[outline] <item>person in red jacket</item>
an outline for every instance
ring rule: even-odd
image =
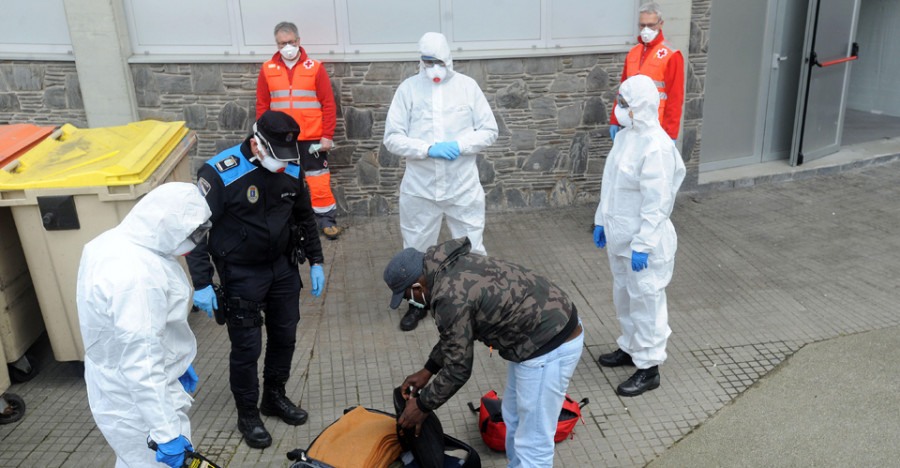
[[[311,59],[299,44],[299,34],[295,23],[281,22],[275,26],[274,33],[278,51],[261,68],[257,84],[256,117],[260,118],[264,112],[271,109],[287,113],[300,125],[301,131],[298,140],[301,157],[300,161],[310,192],[312,204],[319,226],[327,238],[333,240],[339,236],[340,230],[335,221],[337,204],[330,187],[330,173],[326,153],[333,148],[333,140],[336,121],[336,105],[328,74],[321,62]]]
[[[621,83],[635,75],[641,74],[650,77],[656,84],[660,94],[659,120],[663,129],[673,140],[677,140],[680,126],[684,96],[684,60],[682,54],[665,40],[662,32],[663,20],[659,5],[651,2],[641,6],[639,10],[639,24],[640,34],[638,38],[639,44],[632,48],[627,55],[621,79]],[[619,129],[619,123],[615,115],[615,103],[610,118],[610,135],[613,140]]]

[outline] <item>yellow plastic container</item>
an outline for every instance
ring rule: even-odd
[[[75,296],[78,267],[83,246],[96,236],[118,224],[142,196],[160,184],[171,181],[192,182],[188,152],[196,141],[196,135],[185,127],[183,122],[142,121],[123,126],[92,129],[79,129],[68,124],[63,126],[58,137],[46,139],[0,171],[0,206],[10,206],[17,228],[55,358],[60,361],[83,360],[84,349],[79,329]]]

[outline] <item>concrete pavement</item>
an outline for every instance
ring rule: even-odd
[[[596,203],[551,210],[489,214],[485,236],[487,253],[531,267],[553,279],[572,296],[586,327],[585,351],[568,391],[575,399],[590,398],[573,439],[558,443],[555,466],[811,466],[886,465],[898,456],[898,359],[900,268],[900,163],[895,156],[826,175],[811,173],[786,183],[770,183],[680,195],[672,218],[680,237],[675,272],[668,294],[672,332],[660,388],[633,399],[616,396],[615,387],[633,372],[627,368],[608,369],[597,366],[596,357],[614,348],[619,329],[611,299],[611,279],[605,253],[592,246],[590,228]],[[437,336],[434,323],[426,319],[413,333],[398,330],[401,312],[388,310],[389,292],[380,277],[385,264],[402,245],[397,216],[351,220],[339,241],[325,241],[327,285],[323,297],[315,299],[304,289],[293,375],[287,390],[311,413],[309,422],[298,428],[264,417],[276,443],[266,450],[249,449],[241,440],[227,377],[228,340],[225,331],[202,313],[189,316],[200,346],[195,366],[201,378],[191,415],[195,448],[227,467],[288,466],[285,452],[306,445],[349,406],[358,405],[390,410],[392,388],[423,364]],[[20,423],[0,427],[0,466],[112,467],[115,458],[91,419],[79,364],[55,362],[45,341],[34,348],[42,370],[33,380],[8,389],[24,398],[29,411]],[[473,377],[453,399],[437,411],[445,431],[476,447],[485,467],[505,467],[504,454],[490,451],[479,438],[475,415],[465,407],[491,388],[502,392],[507,365],[483,347],[477,352]]]

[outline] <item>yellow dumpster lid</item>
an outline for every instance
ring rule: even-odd
[[[60,128],[61,134],[58,138],[48,138],[18,158],[18,165],[0,172],[0,190],[15,190],[96,186],[115,186],[139,184],[145,181],[166,158],[188,132],[183,122],[165,122],[146,120],[121,126],[90,129],[79,129],[67,123]]]

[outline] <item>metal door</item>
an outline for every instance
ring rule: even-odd
[[[797,87],[803,63],[803,47],[809,0],[779,0],[770,3],[770,16],[774,16],[774,24],[766,25],[774,28],[768,58],[770,69],[770,75],[767,95],[761,96],[766,100],[765,129],[761,161],[783,160],[787,161],[790,157],[796,108],[799,92]]]
[[[791,165],[795,166],[835,152],[839,149],[850,71],[850,63],[856,59],[857,48],[855,40],[860,0],[811,0],[809,7],[804,45],[805,58],[801,73],[793,140],[791,150]]]

